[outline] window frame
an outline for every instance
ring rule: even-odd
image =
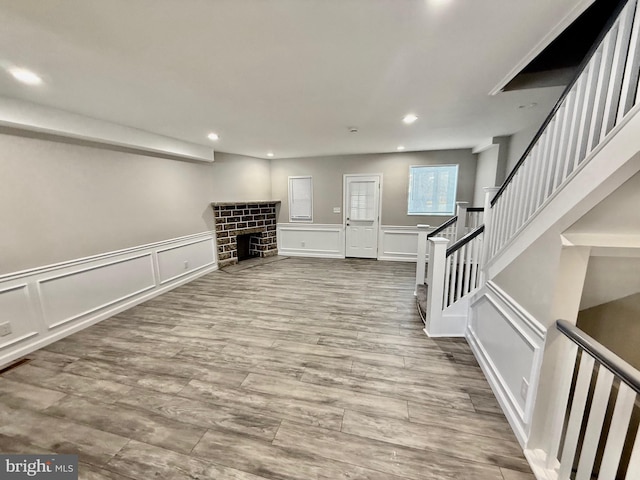
[[[410,165],[409,170],[407,194],[407,216],[451,216],[455,215],[458,190],[459,170],[459,164],[437,164],[435,165]],[[413,169],[424,168],[431,168],[435,169],[447,167],[449,168],[454,167],[456,172],[455,179],[454,192],[451,212],[422,212],[414,213],[410,211],[411,201],[411,190]]]
[[[304,175],[300,176],[288,176],[288,196],[289,218],[290,223],[313,223],[313,177],[310,175]],[[293,217],[292,212],[293,184],[295,180],[301,180],[304,179],[309,179],[309,213],[308,217]]]

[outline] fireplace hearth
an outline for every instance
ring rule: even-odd
[[[220,268],[237,263],[244,258],[273,256],[278,254],[277,245],[276,222],[276,207],[281,201],[261,201],[259,202],[218,202],[212,203],[214,212],[218,257],[218,264]]]

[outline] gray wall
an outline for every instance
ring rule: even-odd
[[[470,150],[449,150],[445,151],[410,152],[402,153],[354,155],[284,159],[276,159],[271,161],[272,198],[282,201],[278,222],[285,223],[289,222],[288,201],[288,176],[309,175],[313,176],[313,223],[328,224],[342,224],[342,214],[333,214],[333,207],[342,207],[343,174],[381,173],[383,177],[382,196],[382,212],[381,225],[405,225],[428,224],[437,226],[449,218],[440,216],[407,216],[409,165],[459,164],[459,172],[457,200],[471,202],[473,198],[476,169],[476,160]]]
[[[214,195],[211,201],[230,201],[271,200],[270,160],[220,152],[216,152],[213,168],[213,179]]]
[[[491,187],[496,186],[496,176],[498,164],[498,159],[500,147],[497,145],[492,146],[492,147],[477,154],[477,167],[475,181],[474,198],[471,206],[479,207],[484,205],[484,195],[485,197],[484,187]]]
[[[172,160],[39,139],[0,134],[0,217],[2,221],[2,234],[0,238],[0,273],[7,273],[186,235],[214,229],[210,204],[214,191],[212,181],[213,165]]]
[[[524,152],[539,129],[541,125],[535,124],[527,128],[513,134],[510,139],[506,169],[507,174],[512,170]]]
[[[639,370],[640,368],[640,351],[637,340],[640,336],[640,292],[614,301],[580,311],[578,317],[577,326]]]

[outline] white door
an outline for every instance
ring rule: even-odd
[[[345,247],[346,257],[371,258],[377,258],[378,231],[379,223],[380,175],[345,175],[344,189]]]

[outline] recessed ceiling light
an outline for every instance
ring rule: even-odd
[[[219,140],[219,135],[215,133],[211,132],[213,133],[209,133],[207,136],[210,140],[215,141]]]
[[[408,114],[403,118],[403,122],[406,124],[411,124],[415,122],[418,118],[415,114]]]
[[[28,85],[37,85],[42,83],[42,78],[35,73],[29,70],[15,67],[8,70],[10,74],[17,80]]]
[[[402,151],[406,149],[405,148],[403,145],[399,145],[397,148],[398,151]]]
[[[268,152],[267,155],[269,157],[273,157],[274,155],[274,153],[272,152]]]

